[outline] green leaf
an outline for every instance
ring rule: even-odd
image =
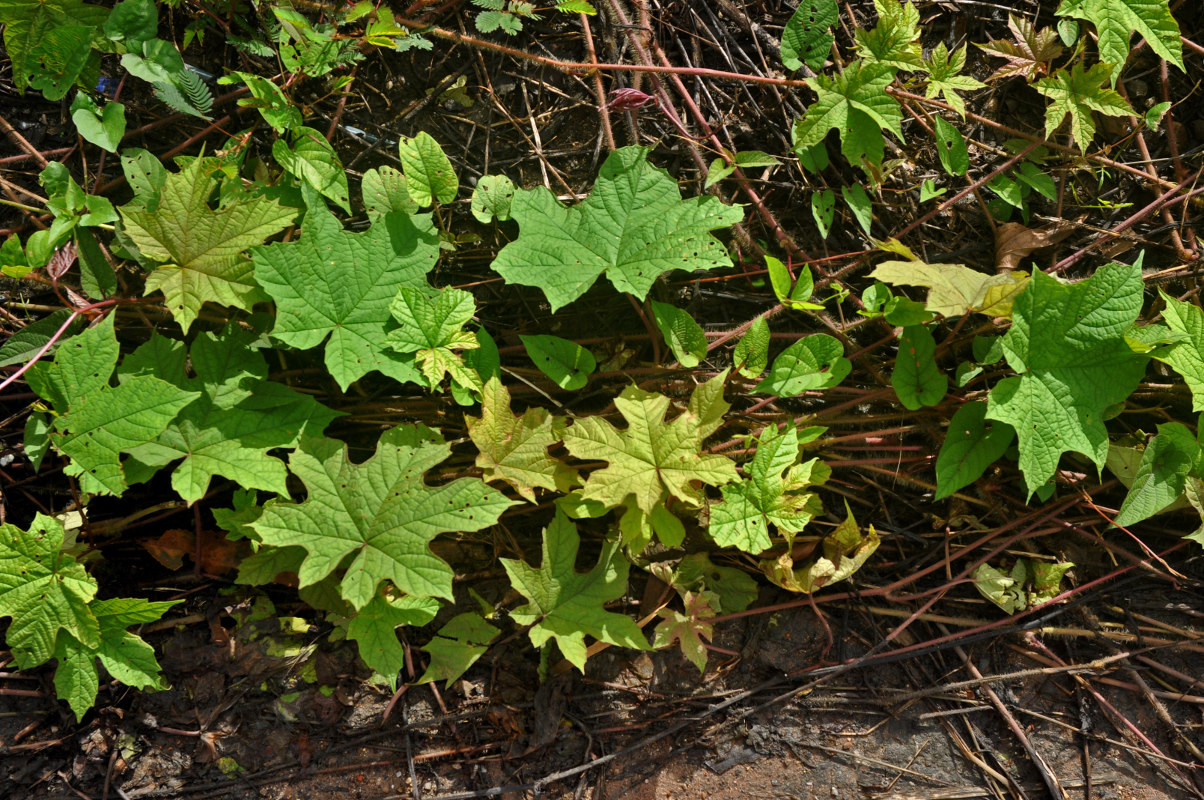
[[[273,82],[252,73],[233,70],[218,80],[219,84],[245,83],[252,95],[252,99],[241,99],[237,102],[240,107],[252,107],[257,108],[265,121],[280,135],[302,126],[303,120],[299,109]]]
[[[1172,422],[1158,425],[1158,433],[1151,439],[1146,447],[1132,483],[1114,522],[1116,526],[1127,527],[1161,512],[1178,500],[1184,491],[1189,474],[1196,470],[1204,453],[1194,434],[1184,424]]]
[[[990,275],[973,270],[962,264],[930,264],[917,260],[913,261],[886,261],[877,265],[870,277],[895,286],[916,286],[925,287],[929,290],[925,305],[927,311],[947,317],[958,317],[970,311],[980,311],[987,307],[989,290],[996,286],[1009,286],[1015,282],[1008,274]]]
[[[707,341],[704,331],[687,312],[669,304],[651,301],[653,315],[657,325],[680,365],[686,368],[692,368],[698,365],[707,355]]]
[[[402,168],[407,180],[410,197],[422,208],[431,206],[435,199],[444,204],[454,202],[458,189],[458,180],[450,161],[436,140],[424,131],[411,138],[402,137],[399,143],[399,151]]]
[[[435,391],[446,375],[450,374],[454,383],[479,391],[481,387],[480,378],[467,367],[457,350],[474,349],[480,345],[473,334],[462,329],[472,318],[476,310],[474,297],[467,291],[444,287],[433,299],[422,289],[402,286],[390,307],[390,312],[399,327],[388,334],[386,344],[401,353],[412,353],[430,389]]]
[[[706,552],[687,554],[670,573],[665,568],[664,562],[660,562],[660,570],[655,562],[649,568],[665,582],[673,586],[682,595],[689,591],[704,592],[710,596],[712,606],[718,613],[731,613],[745,610],[756,600],[759,590],[757,583],[752,577],[740,569],[716,565],[710,559]]]
[[[879,63],[903,70],[915,70],[924,68],[920,41],[919,10],[913,3],[902,0],[873,0],[879,17],[877,26],[872,29],[859,28],[854,31],[858,54],[865,64]]]
[[[684,613],[671,608],[662,609],[658,614],[661,618],[654,635],[653,649],[663,649],[671,646],[677,640],[684,656],[699,669],[700,673],[705,673],[707,658],[707,651],[703,640],[710,641],[713,637],[713,625],[705,620],[716,616],[716,611],[711,607],[706,593],[687,592],[683,597]]]
[[[971,77],[960,74],[965,67],[966,51],[965,46],[950,53],[944,42],[940,42],[933,51],[930,59],[925,62],[925,67],[930,73],[928,84],[925,90],[925,97],[934,98],[939,92],[944,98],[946,103],[951,107],[964,119],[965,115],[965,104],[958,92],[972,91],[984,87],[983,83]]]
[[[597,12],[596,8],[591,3],[586,0],[557,0],[556,5],[557,12],[566,13],[580,13],[592,16],[596,16]]]
[[[829,388],[840,383],[851,371],[851,363],[843,357],[843,347],[839,341],[826,334],[814,334],[799,340],[780,353],[774,360],[768,376],[754,388],[754,393],[792,397],[809,390]]]
[[[781,431],[774,425],[763,430],[758,441],[756,453],[745,469],[746,479],[722,487],[723,500],[711,507],[709,535],[720,547],[735,547],[754,556],[772,547],[769,529],[771,523],[781,532],[793,534],[801,532],[812,519],[823,511],[818,496],[807,490],[826,481],[831,470],[816,459],[798,465],[801,447],[797,430],[792,425]]]
[[[598,500],[611,509],[624,505],[630,497],[641,512],[650,515],[668,494],[695,506],[703,504],[703,494],[698,484],[718,486],[738,479],[734,465],[726,457],[700,453],[703,439],[716,429],[729,405],[721,399],[725,372],[694,389],[689,408],[668,423],[663,420],[671,402],[666,396],[645,392],[633,386],[626,387],[614,402],[629,426],[620,430],[599,415],[577,419],[562,435],[565,446],[574,457],[587,460],[605,460],[609,466],[590,472],[581,495],[586,500]]]
[[[95,663],[98,658],[111,677],[128,686],[144,690],[161,690],[166,688],[152,647],[137,635],[128,631],[127,627],[155,621],[181,600],[151,602],[138,598],[114,598],[92,601],[90,608],[99,626],[99,645],[93,646],[85,645],[69,633],[58,637],[55,652],[58,663],[54,679],[57,696],[67,701],[79,721],[94,704],[99,686],[99,678]]]
[[[792,70],[800,69],[804,63],[813,71],[820,71],[835,40],[830,29],[839,22],[839,11],[836,0],[802,0],[797,7],[783,30],[781,44],[781,55],[784,66]]]
[[[940,197],[949,191],[945,188],[937,189],[932,179],[926,179],[922,181],[920,188],[920,202],[924,203]]]
[[[748,330],[734,348],[733,357],[733,364],[738,372],[745,377],[753,380],[758,379],[768,364],[768,350],[770,339],[770,330],[764,316],[758,316],[751,324]]]
[[[1028,287],[1015,301],[1012,327],[1001,341],[1008,364],[1021,375],[1004,379],[990,393],[987,417],[1011,424],[1018,436],[1020,463],[1030,494],[1045,484],[1055,472],[1061,454],[1068,451],[1083,453],[1101,468],[1107,456],[1108,440],[1103,420],[1107,407],[1122,403],[1137,386],[1143,376],[1148,355],[1135,353],[1124,338],[1141,310],[1143,289],[1140,265],[1127,266],[1115,263],[1099,268],[1090,279],[1068,286],[1036,270]]]
[[[133,201],[126,206],[130,208],[138,208],[152,213],[158,210],[162,190],[166,183],[168,174],[161,161],[147,150],[136,148],[126,148],[121,155],[121,162],[124,175],[135,196]]]
[[[489,623],[478,613],[465,612],[450,619],[422,649],[431,655],[431,660],[425,672],[416,683],[420,684],[443,680],[448,688],[488,650],[488,646],[499,634],[498,629]]]
[[[584,638],[587,634],[602,642],[637,650],[649,649],[647,641],[637,625],[628,617],[605,610],[605,605],[622,597],[626,593],[629,563],[620,553],[615,542],[606,542],[595,566],[586,573],[576,572],[575,566],[580,540],[575,524],[558,509],[556,516],[544,533],[541,567],[536,569],[519,560],[501,559],[513,587],[530,601],[511,612],[511,619],[518,625],[529,626],[528,635],[535,647],[541,647],[553,638],[566,659],[584,673],[587,654]]]
[[[953,416],[936,461],[937,490],[934,499],[939,500],[949,496],[978,479],[985,471],[987,467],[1001,457],[1011,445],[1015,432],[1011,426],[1003,423],[992,425],[988,430],[985,420],[988,404],[979,400],[963,404]]]
[[[73,120],[80,135],[87,141],[109,152],[115,152],[126,130],[125,108],[123,104],[116,102],[106,102],[102,111],[84,92],[77,92],[70,108]]]
[[[327,369],[343,390],[374,369],[401,382],[421,382],[411,357],[395,353],[384,345],[392,319],[389,308],[400,287],[405,286],[431,291],[424,277],[438,260],[438,238],[428,215],[410,216],[397,212],[387,213],[362,234],[347,232],[323,203],[309,209],[298,240],[254,249],[255,278],[278,305],[272,336],[287,345],[305,350],[324,344]]]
[[[200,396],[199,392],[185,391],[157,378],[137,375],[114,387],[107,387],[73,401],[68,412],[55,420],[51,441],[59,451],[71,458],[72,462],[64,471],[71,475],[80,475],[86,492],[120,494],[128,487],[120,456],[155,439],[184,407]]]
[[[507,221],[511,219],[511,207],[516,190],[515,184],[507,177],[498,175],[486,175],[481,178],[474,189],[471,201],[471,212],[477,220],[484,224],[488,224],[494,220]]]
[[[604,272],[615,288],[644,299],[655,280],[665,272],[676,269],[691,271],[732,265],[724,245],[707,232],[737,223],[742,217],[742,210],[724,205],[716,198],[708,196],[682,201],[676,182],[664,171],[646,162],[647,148],[629,146],[612,152],[603,165],[593,190],[585,201],[573,207],[564,207],[546,187],[516,191],[510,212],[521,228],[518,238],[503,248],[491,266],[508,282],[540,287],[554,311],[580,297]]]
[[[1100,60],[1117,67],[1111,79],[1114,87],[1120,70],[1128,59],[1130,38],[1134,32],[1140,34],[1155,53],[1184,71],[1180,29],[1169,8],[1169,0],[1064,0],[1055,12],[1059,16],[1073,17],[1091,22],[1097,30]]]
[[[1186,335],[1188,339],[1175,345],[1155,358],[1167,364],[1181,376],[1191,391],[1193,400],[1193,412],[1204,411],[1204,311],[1195,305],[1177,300],[1160,290],[1159,294],[1165,305],[1162,316],[1172,331]]]
[[[387,165],[366,171],[361,182],[361,193],[365,208],[374,219],[391,212],[401,212],[405,214],[416,214],[419,209],[418,204],[409,196],[407,179],[403,173]]]
[[[955,176],[965,175],[969,167],[969,157],[967,147],[960,131],[941,117],[937,116],[934,119],[934,130],[937,147],[938,157],[943,168],[948,174]]]
[[[533,363],[559,386],[569,391],[574,391],[583,387],[588,383],[588,377],[596,368],[596,360],[589,351],[573,342],[558,337],[547,335],[520,335],[520,339]]]
[[[934,406],[943,399],[948,389],[948,378],[935,363],[935,341],[930,330],[923,325],[905,326],[899,339],[899,350],[891,380],[892,385],[900,402],[909,410],[917,410],[924,406]]]
[[[337,570],[346,557],[354,556],[338,584],[343,598],[358,610],[370,604],[383,580],[409,596],[452,598],[452,569],[429,549],[430,541],[443,532],[480,530],[494,524],[512,502],[476,478],[461,478],[434,488],[426,485],[421,475],[448,457],[451,448],[434,432],[422,426],[398,426],[383,433],[373,456],[359,465],[351,462],[344,444],[325,438],[305,438],[290,458],[289,469],[306,485],[307,499],[300,503],[275,504],[251,525],[264,544],[305,547],[306,555],[297,573],[300,586],[311,586]]]
[[[704,183],[704,189],[708,189],[715,184],[733,174],[735,170],[735,166],[726,162],[721,158],[717,158],[710,163]]]
[[[0,347],[0,368],[28,362],[48,343],[67,320],[71,313],[68,309],[58,309],[45,317],[30,323],[9,337]],[[82,321],[77,317],[66,332],[68,338],[77,330]],[[52,355],[58,345],[56,344],[46,355]]]
[[[71,403],[82,396],[104,390],[119,358],[119,347],[115,336],[113,315],[108,315],[93,326],[66,341],[61,341],[52,364],[40,361],[26,374],[30,387],[40,397],[50,402],[60,414],[66,413]]]
[[[159,207],[153,214],[137,203],[120,207],[126,234],[146,257],[162,263],[147,277],[145,294],[162,291],[170,313],[187,333],[205,301],[210,301],[249,310],[253,303],[265,299],[255,280],[251,261],[243,253],[289,225],[296,211],[261,197],[237,196],[215,209],[208,204],[217,181],[203,170],[203,159],[196,159],[179,172],[168,176],[161,192]]]
[[[114,388],[108,384],[119,354],[111,315],[94,327],[62,344],[52,365],[38,364],[28,373],[29,384],[38,395],[51,402],[58,413],[49,438],[58,450],[72,458],[67,474],[81,475],[85,491],[120,495],[127,485],[120,455],[152,440],[164,430],[180,410],[198,397],[201,393],[183,390],[152,376],[137,376]]]
[[[846,203],[852,212],[859,225],[867,237],[871,237],[872,213],[872,201],[863,187],[857,183],[843,187],[842,195]]]
[[[283,169],[335,203],[346,212],[350,213],[349,191],[346,173],[334,149],[321,132],[304,126],[298,126],[292,129],[292,144],[291,149],[281,138],[274,141],[272,149],[273,156]]]
[[[1068,115],[1071,121],[1071,134],[1084,154],[1095,134],[1095,123],[1092,117],[1093,110],[1111,116],[1132,116],[1136,113],[1116,91],[1103,85],[1109,80],[1110,70],[1107,64],[1096,64],[1084,72],[1082,64],[1076,62],[1069,73],[1064,69],[1059,70],[1049,77],[1041,79],[1034,84],[1036,90],[1052,100],[1046,109],[1045,128],[1046,137],[1050,139]]]
[[[27,532],[11,524],[0,525],[0,617],[12,617],[5,638],[18,667],[28,669],[43,663],[55,655],[55,644],[61,630],[68,633],[88,647],[97,648],[101,645],[99,624],[89,605],[97,593],[97,584],[72,557],[62,552],[64,532],[61,522],[38,513]]]
[[[4,45],[12,66],[12,80],[18,91],[23,92],[29,86],[42,90],[48,100],[61,99],[82,70],[90,52],[91,39],[95,30],[103,26],[110,12],[108,8],[84,4],[75,0],[8,0],[0,6],[0,23],[4,24]]]
[[[137,49],[141,43],[155,38],[158,24],[157,8],[153,0],[123,0],[114,6],[103,27],[105,36],[110,40],[123,43],[130,50]]]
[[[895,68],[886,64],[855,61],[835,77],[818,76],[807,81],[819,98],[809,107],[804,117],[796,121],[792,131],[793,148],[802,157],[803,151],[821,143],[831,128],[839,130],[843,153],[854,165],[861,165],[863,160],[875,165],[882,163],[885,145],[882,130],[888,130],[902,141],[903,135],[901,130],[902,112],[897,101],[885,91],[895,77]]]
[[[815,221],[821,237],[826,239],[830,231],[835,215],[835,195],[832,189],[828,188],[820,192],[812,193],[810,203],[812,216]]]
[[[440,606],[439,602],[432,598],[404,596],[392,598],[378,593],[348,622],[347,637],[356,641],[361,659],[365,664],[387,680],[392,690],[396,692],[399,672],[406,666],[406,652],[396,633],[396,629],[401,626],[423,626],[433,620]]]
[[[878,547],[880,540],[874,528],[870,526],[867,534],[863,535],[846,501],[846,519],[830,534],[823,539],[820,546],[820,554],[815,561],[802,568],[796,567],[789,548],[775,560],[765,560],[761,562],[761,569],[772,582],[792,592],[811,593],[819,589],[848,578],[861,568]]]
[[[1014,41],[994,40],[978,47],[991,54],[1006,59],[1007,63],[997,69],[987,80],[991,81],[1015,75],[1022,76],[1030,81],[1048,71],[1048,65],[1062,54],[1063,48],[1057,42],[1058,34],[1048,27],[1038,31],[1029,20],[1009,13],[1008,26],[1013,35]],[[1078,38],[1076,34],[1067,44]]]
[[[483,470],[483,478],[487,481],[503,480],[513,486],[523,498],[530,502],[536,502],[534,489],[538,487],[551,491],[566,492],[580,481],[577,472],[549,454],[548,448],[558,443],[564,427],[564,418],[553,417],[546,409],[530,407],[517,418],[510,411],[510,394],[497,378],[492,378],[483,387],[481,417],[464,416],[469,435],[478,450],[475,463]]]
[[[163,345],[174,345],[182,361],[183,346],[156,336],[124,361],[122,375],[151,374],[185,390],[199,390],[201,397],[189,405],[152,441],[131,449],[131,455],[142,464],[157,468],[183,458],[172,474],[172,486],[189,505],[204,497],[214,476],[234,481],[242,486],[287,495],[287,471],[282,460],[267,454],[272,449],[295,446],[303,434],[318,436],[330,421],[341,414],[318,404],[312,397],[267,380],[268,368],[263,356],[250,348],[258,334],[243,331],[232,324],[220,334],[204,333],[194,341],[189,358],[196,375],[193,379],[168,366],[171,360],[162,350]],[[146,364],[146,369],[137,369],[140,360]]]

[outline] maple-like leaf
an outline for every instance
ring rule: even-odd
[[[677,640],[684,656],[699,669],[701,674],[705,672],[707,660],[706,646],[703,640],[710,641],[713,636],[713,624],[706,621],[716,616],[716,612],[710,605],[708,592],[686,592],[683,597],[684,611],[668,608],[662,609],[658,614],[662,619],[655,631],[653,645],[654,649],[662,649],[670,646]]]
[[[502,512],[514,503],[476,478],[461,478],[437,487],[426,486],[422,474],[449,456],[450,448],[435,431],[423,426],[405,425],[382,433],[374,456],[361,464],[352,463],[342,442],[321,438],[306,438],[290,457],[289,470],[303,481],[308,492],[305,502],[273,505],[251,526],[265,544],[301,547],[307,551],[297,575],[301,587],[312,585],[333,572],[348,556],[354,556],[339,584],[343,598],[357,609],[362,609],[376,596],[379,583],[388,580],[403,593],[417,597],[452,597],[453,569],[430,551],[429,542],[442,533],[479,530],[494,524]]]
[[[194,340],[189,357],[196,377],[186,376],[183,344],[156,336],[125,359],[119,374],[151,374],[185,390],[199,391],[201,396],[187,407],[151,442],[130,449],[131,456],[139,463],[156,469],[183,458],[172,474],[172,486],[189,505],[204,496],[213,476],[234,481],[244,487],[287,494],[287,471],[282,460],[267,454],[270,449],[295,446],[304,432],[316,436],[339,414],[284,385],[266,380],[268,369],[262,355],[250,347],[258,335],[231,325],[220,334],[206,333]]]
[[[988,82],[1011,76],[1022,76],[1031,81],[1040,75],[1046,74],[1050,63],[1062,54],[1063,49],[1056,31],[1048,27],[1038,31],[1031,21],[1009,14],[1008,25],[1015,41],[993,40],[979,47],[990,54],[1006,59],[1006,63],[987,78]]]
[[[209,203],[218,182],[204,170],[205,159],[196,158],[181,171],[169,175],[161,191],[158,209],[151,213],[135,202],[120,208],[126,233],[146,257],[162,263],[147,277],[145,293],[162,291],[170,313],[187,332],[206,300],[248,310],[254,302],[266,299],[253,277],[253,266],[244,252],[286,227],[297,212],[264,197],[236,196],[215,209]]]
[[[511,396],[497,377],[490,379],[483,387],[481,417],[464,416],[470,437],[477,448],[476,465],[482,469],[486,481],[502,480],[514,487],[524,499],[535,503],[535,488],[566,492],[579,481],[577,471],[548,454],[548,448],[558,443],[565,426],[564,418],[552,416],[546,408],[530,407],[517,417],[511,413]]]
[[[677,183],[664,170],[647,163],[648,147],[622,147],[609,155],[588,198],[577,206],[565,207],[546,187],[516,191],[511,206],[511,215],[519,224],[519,237],[501,250],[491,266],[509,283],[538,286],[544,293],[554,311],[578,298],[604,273],[616,289],[644,299],[657,277],[670,270],[694,271],[732,265],[725,246],[708,232],[739,222],[744,212],[708,196],[682,200]]]
[[[52,402],[58,415],[49,434],[50,443],[72,460],[65,470],[67,474],[80,476],[82,488],[87,492],[121,494],[128,486],[121,455],[156,438],[169,424],[179,411],[200,396],[199,392],[184,390],[151,375],[132,376],[115,387],[108,385],[119,353],[111,315],[96,326],[60,344],[53,365],[38,364],[28,374],[30,386],[40,396]]]
[[[865,63],[880,63],[899,69],[911,71],[924,68],[919,27],[920,14],[915,5],[908,0],[873,0],[880,19],[873,29],[859,28],[854,32],[858,53]]]
[[[62,552],[64,529],[59,520],[38,513],[26,532],[11,524],[0,525],[0,617],[12,617],[6,634],[7,644],[19,668],[32,668],[54,657],[56,641],[61,631],[67,632],[88,647],[99,648],[101,643],[99,625],[89,606],[97,591],[97,584],[73,557]]]
[[[930,72],[925,94],[927,98],[935,98],[939,92],[948,104],[964,118],[965,114],[965,104],[958,92],[971,91],[985,87],[983,83],[970,76],[960,74],[965,67],[966,51],[965,46],[950,53],[942,41],[933,51],[931,58],[925,61],[925,68]]]
[[[1012,326],[1001,342],[1007,362],[1020,375],[1001,380],[990,392],[986,417],[1010,424],[1017,431],[1019,461],[1030,495],[1052,478],[1062,453],[1070,451],[1085,454],[1101,469],[1107,457],[1108,439],[1103,417],[1109,406],[1123,402],[1141,381],[1149,355],[1135,352],[1125,338],[1142,307],[1141,267],[1113,263],[1100,268],[1090,279],[1068,286],[1036,269],[1028,288],[1014,301]]]
[[[379,594],[374,597],[348,622],[347,637],[356,641],[360,656],[364,663],[387,680],[392,690],[396,690],[400,670],[404,668],[406,660],[405,649],[397,636],[396,629],[401,626],[422,626],[433,620],[439,608],[439,602],[432,598],[406,596],[392,597]]]
[[[450,374],[454,383],[467,389],[481,390],[481,378],[467,366],[457,350],[476,349],[481,345],[473,333],[461,329],[475,314],[475,301],[468,291],[450,288],[441,289],[433,299],[422,289],[402,286],[390,307],[390,312],[399,326],[388,335],[386,343],[396,351],[413,355],[429,389],[436,390],[446,375]]]
[[[422,382],[411,357],[398,354],[385,345],[391,324],[390,305],[402,285],[434,293],[424,278],[438,260],[438,239],[429,216],[390,212],[376,219],[368,230],[359,234],[346,231],[322,202],[309,206],[299,240],[254,249],[255,277],[277,304],[277,314],[272,336],[289,346],[307,350],[325,343],[325,362],[331,375],[343,389],[374,369],[403,382]]]
[[[1098,48],[1101,61],[1117,67],[1112,77],[1112,87],[1116,82],[1120,68],[1127,60],[1130,52],[1129,43],[1133,32],[1139,33],[1157,54],[1184,70],[1180,29],[1169,8],[1169,0],[1064,0],[1055,13],[1059,16],[1067,16],[1089,21],[1095,26],[1098,36]]]
[[[558,509],[554,520],[544,532],[541,566],[538,570],[519,560],[501,559],[513,587],[530,601],[511,612],[511,619],[518,625],[529,626],[528,635],[537,648],[554,638],[563,656],[583,672],[587,657],[586,634],[609,644],[640,650],[648,649],[648,644],[638,626],[628,617],[605,610],[605,604],[618,599],[626,592],[629,563],[620,553],[617,542],[605,542],[596,565],[587,573],[577,573],[575,566],[580,540],[575,524]]]
[[[885,141],[881,131],[888,130],[902,141],[902,111],[897,101],[885,91],[896,75],[895,68],[887,64],[856,61],[835,77],[820,76],[806,81],[819,97],[794,125],[792,132],[794,150],[800,154],[822,141],[833,127],[839,131],[843,154],[854,164],[861,165],[863,159],[871,164],[880,164],[884,155]]]
[[[629,426],[620,430],[599,415],[576,420],[562,435],[566,448],[577,458],[606,460],[609,466],[589,474],[582,491],[584,500],[595,500],[615,509],[630,500],[644,514],[651,514],[668,494],[697,506],[704,500],[698,483],[717,486],[739,479],[734,464],[724,456],[700,453],[702,441],[721,424],[722,415],[730,406],[722,400],[722,387],[726,372],[695,388],[689,408],[667,424],[664,419],[670,403],[668,397],[627,386],[614,402]]]
[[[1034,84],[1036,90],[1052,100],[1046,110],[1045,121],[1046,138],[1051,138],[1069,114],[1071,121],[1071,134],[1084,153],[1095,134],[1095,123],[1092,117],[1093,110],[1112,116],[1131,116],[1136,114],[1128,103],[1114,90],[1105,85],[1109,79],[1109,67],[1105,64],[1096,64],[1084,72],[1082,63],[1075,63],[1069,73],[1064,69],[1059,70],[1049,77],[1041,79]]]
[[[125,685],[141,689],[166,689],[152,646],[127,629],[131,626],[155,621],[181,600],[151,602],[138,598],[112,598],[91,601],[90,610],[98,622],[99,641],[96,646],[85,645],[67,631],[59,635],[54,654],[58,662],[54,678],[56,693],[60,699],[66,699],[79,721],[94,704],[99,687],[99,676],[96,664],[97,658],[111,676]]]
[[[752,554],[760,553],[772,545],[768,527],[771,523],[780,531],[791,534],[800,532],[822,509],[819,498],[807,489],[825,482],[831,470],[815,458],[799,465],[800,444],[797,430],[792,426],[783,431],[772,425],[762,432],[755,455],[746,468],[747,479],[722,487],[723,500],[711,508],[709,535],[719,546],[726,547],[733,546]]]

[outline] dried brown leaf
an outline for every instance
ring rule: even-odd
[[[999,271],[1008,271],[1017,269],[1021,260],[1036,250],[1056,244],[1066,238],[1075,228],[1075,223],[1067,220],[1060,220],[1038,229],[1031,229],[1019,223],[1005,223],[997,227],[995,238],[996,248],[996,266]]]

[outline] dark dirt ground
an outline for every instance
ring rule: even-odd
[[[941,505],[908,478],[929,475],[920,459],[896,465],[838,467],[827,508],[848,502],[887,535],[879,556],[850,582],[808,601],[764,588],[757,613],[721,621],[704,676],[675,652],[597,654],[584,676],[567,671],[542,686],[525,638],[499,644],[452,688],[412,686],[396,697],[358,667],[352,647],[327,641],[330,628],[280,586],[258,593],[209,576],[166,572],[136,541],[194,523],[190,512],[172,508],[103,543],[102,586],[188,600],[144,634],[159,654],[170,690],[146,695],[109,684],[81,724],[54,698],[49,669],[16,674],[0,653],[0,798],[55,798],[290,798],[571,798],[597,800],[1056,798],[1154,800],[1204,797],[1204,562],[1196,546],[1175,548],[1188,519],[1148,526],[1148,541],[1167,561],[1161,564],[1106,527],[1088,505],[1026,509],[1012,475]],[[437,43],[433,53],[379,54],[357,67],[357,92],[341,106],[316,83],[298,89],[316,128],[329,129],[353,178],[374,165],[397,162],[388,140],[425,129],[444,144],[466,187],[488,172],[569,195],[586,192],[607,149],[592,77],[571,76],[492,52]],[[626,299],[604,287],[554,315],[537,292],[499,284],[486,267],[501,238],[457,207],[457,223],[482,239],[461,244],[435,280],[473,287],[485,322],[511,347],[521,331],[607,339],[622,349],[644,331]],[[726,3],[651,2],[653,33],[672,61],[752,74],[781,73],[773,44],[791,8],[776,0]],[[1009,620],[943,568],[914,585],[902,581],[972,542],[978,556],[997,546],[1009,558],[1037,550],[1079,563],[1069,578],[1084,590],[1071,601]],[[773,87],[689,80],[692,96],[731,149],[789,152],[789,126],[808,100]],[[847,213],[825,242],[814,233],[807,210],[810,190],[859,181],[859,173],[835,165],[823,179],[770,169],[754,184],[788,233],[851,285],[866,242]],[[993,229],[969,200],[921,226],[910,241],[931,261],[958,260],[989,271],[994,266]],[[1055,3],[922,2],[926,39],[977,42],[1004,35],[1006,11],[1035,12],[1049,25]],[[899,414],[889,401],[860,401],[876,376],[876,329],[866,336],[851,388],[824,395],[851,408],[828,422],[842,434],[873,425],[919,423],[895,445],[932,444],[922,416]],[[773,297],[744,278],[675,283],[676,299],[710,329],[729,329],[774,304]],[[169,116],[130,82],[130,141],[163,156],[223,144],[225,136],[192,119]],[[696,194],[702,178],[684,141],[662,115],[613,116],[617,142],[656,145],[654,159]],[[45,155],[66,158],[64,107],[11,93],[0,95],[0,115]],[[66,508],[71,493],[54,474],[33,475],[18,461],[3,472],[9,521],[23,522],[35,507]],[[1189,165],[1198,166],[1204,111],[1193,86],[1202,64],[1193,54],[1188,75],[1170,77]],[[1037,129],[1041,98],[1014,86],[982,93],[971,110]],[[532,53],[587,60],[576,21],[550,19],[518,42]],[[0,145],[5,188],[37,188],[35,162],[9,135]],[[924,213],[905,192],[887,191],[875,225],[882,239]],[[1116,180],[1101,189],[1081,174],[1067,174],[1067,186],[1142,205],[1153,196],[1139,181]],[[92,509],[94,524],[165,500],[163,484]],[[428,399],[398,398],[394,387],[364,381],[361,403],[441,413]],[[893,143],[909,184],[939,173],[935,152]],[[1124,216],[1096,208],[1048,263],[1084,245]],[[1176,263],[1168,233],[1155,222],[1138,227],[1151,269]],[[593,22],[600,60],[635,59],[621,27]],[[19,452],[21,415],[29,397],[4,397],[6,452]],[[496,578],[495,548],[474,541],[463,546],[471,573]],[[626,379],[620,376],[569,399],[570,409],[604,406]],[[733,246],[750,260],[775,234],[751,214],[748,237]],[[216,73],[237,57],[218,46],[188,54],[195,65]],[[380,428],[377,410],[339,422],[345,439]],[[255,124],[255,113],[218,100],[227,131]],[[1184,34],[1199,41],[1204,17],[1188,0],[1178,11]],[[835,463],[874,454],[861,443],[829,454]],[[469,19],[451,2],[438,22],[454,29]],[[970,71],[983,78],[992,67],[971,47]],[[445,92],[466,76],[471,106]],[[800,399],[771,410],[793,416],[814,407]],[[868,19],[870,2],[841,3],[845,13]],[[3,208],[0,227],[27,225],[22,216]],[[976,126],[972,135],[999,145],[997,133]],[[1166,158],[1166,142],[1151,134],[1155,158]],[[606,76],[605,89],[628,84],[626,76]],[[1194,285],[1195,273],[1179,271],[1180,289]],[[254,146],[271,151],[262,122]],[[112,160],[100,166],[107,178],[121,174]],[[427,635],[413,631],[414,657]],[[538,527],[515,534],[537,542]],[[260,614],[268,596],[277,613]]]

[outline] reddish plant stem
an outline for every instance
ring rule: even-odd
[[[1194,175],[1190,175],[1115,227],[1110,232],[1113,236],[1100,236],[1084,247],[1054,265],[1048,272],[1057,273],[1078,262],[1089,252],[1097,247],[1114,239],[1116,234],[1122,232],[1164,206],[1168,208],[1171,204],[1185,202],[1191,198],[1204,192],[1204,187],[1199,187],[1186,194],[1178,194],[1189,184],[1198,180],[1204,168]]]

